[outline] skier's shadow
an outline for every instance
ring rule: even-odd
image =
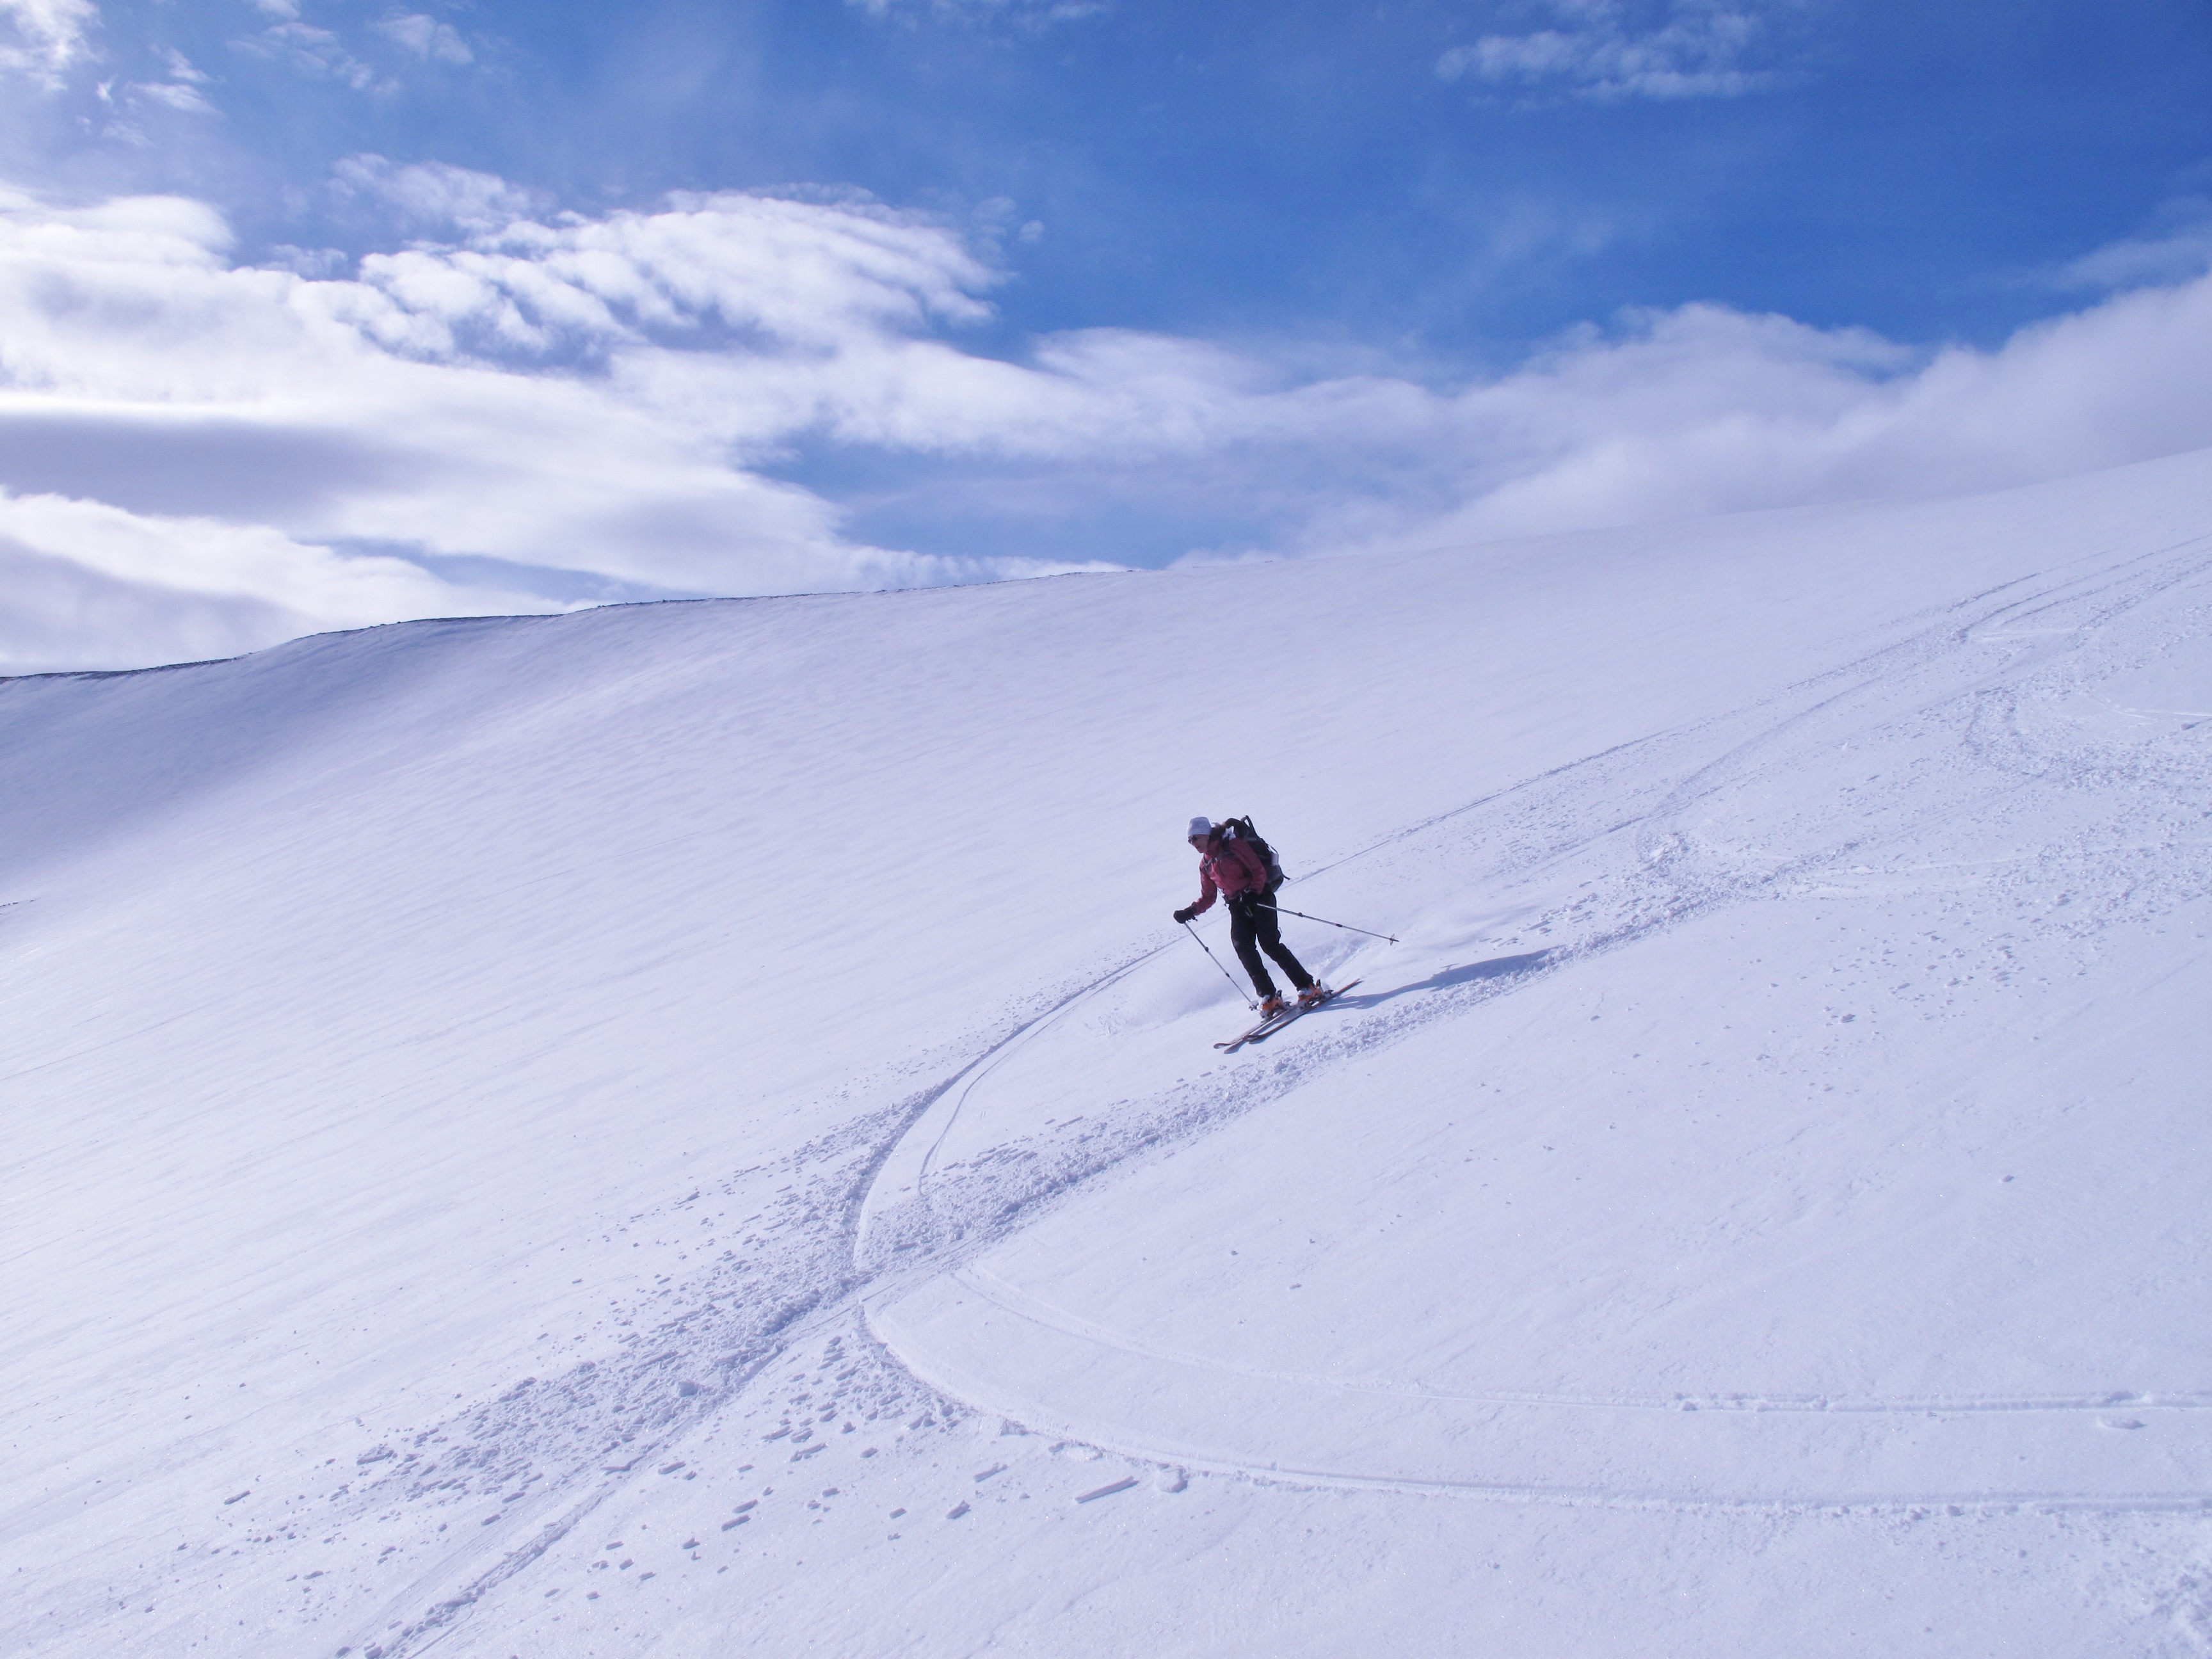
[[[1547,949],[1443,969],[1422,981],[1391,989],[1363,994],[1348,994],[1337,1000],[1350,1007],[1372,1007],[1408,994],[1437,991],[1468,983],[1507,977],[1534,969],[1543,964],[1553,952]]]

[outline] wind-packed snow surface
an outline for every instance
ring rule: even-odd
[[[1797,511],[1413,556],[382,628],[187,668],[0,684],[0,957],[6,975],[5,1647],[46,1656],[1119,1655],[2185,1655],[2212,1647],[2212,1311],[2206,1293],[2212,1019],[2212,453],[1972,501]],[[1249,1018],[1224,975],[1168,918],[1198,891],[1184,819],[1250,811],[1285,854],[1285,906],[1399,937],[1397,945],[1288,917],[1290,944],[1347,995],[1260,1045],[1217,1053]]]

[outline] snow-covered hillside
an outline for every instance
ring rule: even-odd
[[[179,669],[0,682],[0,965],[6,984],[5,1649],[35,1655],[1534,1655],[2194,1654],[2212,1646],[2212,451],[1989,497],[1779,513],[1409,556],[387,627]],[[1168,917],[1198,890],[1184,819],[1250,811],[1285,854],[1287,906],[1399,936],[1395,945],[1291,918],[1285,936],[1348,995],[1249,1051],[1215,1053],[1248,1019],[1231,986]]]

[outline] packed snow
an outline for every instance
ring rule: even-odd
[[[0,915],[7,1118],[6,1650],[41,1656],[1459,1655],[2201,1654],[2212,1645],[2212,1218],[2205,1079],[2212,1060],[2212,451],[1987,496],[1781,512],[1427,552],[856,596],[662,605],[379,628],[180,668],[0,681]],[[1169,915],[1199,891],[1184,820],[1250,812],[1289,866],[1286,905],[1285,939],[1344,996],[1234,1054],[1245,999]],[[1218,908],[1197,931],[1233,969]]]

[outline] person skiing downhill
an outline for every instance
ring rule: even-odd
[[[1327,998],[1327,989],[1311,976],[1280,939],[1276,907],[1269,890],[1270,873],[1260,855],[1243,839],[1226,836],[1204,815],[1191,819],[1187,838],[1200,855],[1202,892],[1197,902],[1174,912],[1174,921],[1182,925],[1211,908],[1218,893],[1224,899],[1231,918],[1231,944],[1261,997],[1260,1012],[1270,1018],[1289,1009],[1261,960],[1261,950],[1285,970],[1297,992],[1300,1006],[1311,1006]]]

